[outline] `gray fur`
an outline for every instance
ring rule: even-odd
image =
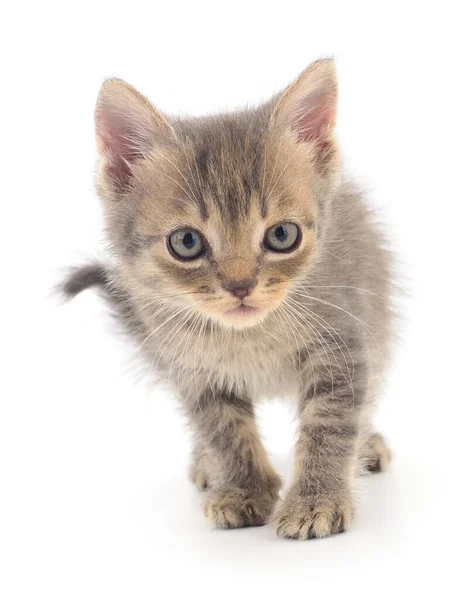
[[[161,240],[162,232],[155,229],[151,238],[147,233],[147,209],[141,209],[141,197],[151,194],[163,201],[161,168],[153,169],[153,157],[135,165],[131,188],[118,188],[110,181],[111,171],[103,173],[99,188],[106,207],[109,242],[114,251],[113,264],[92,266],[76,272],[65,284],[65,291],[72,295],[91,285],[102,285],[129,333],[140,341],[150,366],[157,368],[157,374],[172,386],[186,412],[197,439],[191,476],[201,489],[210,488],[205,515],[220,528],[262,524],[271,517],[280,484],[266,456],[254,425],[254,402],[276,395],[297,397],[301,426],[297,448],[295,480],[274,518],[279,536],[306,539],[341,532],[349,525],[353,512],[353,483],[360,466],[374,472],[387,465],[389,455],[381,437],[373,433],[370,414],[378,394],[388,360],[391,335],[391,259],[384,240],[358,187],[342,178],[330,141],[313,164],[314,176],[309,187],[315,200],[315,213],[308,225],[316,233],[312,248],[312,261],[304,267],[297,256],[270,268],[263,288],[273,294],[280,282],[288,285],[285,300],[256,324],[238,330],[201,314],[184,300],[184,295],[203,301],[219,295],[225,268],[212,250],[198,266],[189,267],[167,262],[161,242],[155,256],[150,245],[136,240]],[[271,166],[264,163],[278,98],[257,109],[200,119],[163,122],[163,127],[172,127],[181,152],[178,156],[179,188],[192,190],[184,201],[192,202],[204,223],[218,213],[224,231],[234,231],[251,218],[256,205],[262,218],[275,210],[263,180],[270,184]],[[260,275],[268,256],[263,248],[251,268]],[[184,280],[189,291],[164,295],[167,285],[174,286]]]

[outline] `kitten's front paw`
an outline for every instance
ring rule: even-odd
[[[205,514],[208,520],[217,527],[226,529],[265,525],[274,509],[278,494],[273,491],[266,490],[262,491],[237,489],[216,490],[212,491],[207,500],[204,508]]]
[[[276,530],[278,537],[303,540],[326,537],[335,534],[344,532],[351,522],[353,509],[350,494],[342,494],[337,497],[317,498],[310,496],[302,495],[298,492],[290,491],[280,507],[274,520]]]

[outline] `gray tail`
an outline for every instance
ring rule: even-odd
[[[110,280],[108,270],[100,263],[93,263],[86,265],[72,268],[65,279],[60,285],[60,290],[67,299],[71,299],[83,291],[89,288],[96,287],[100,288],[104,291],[108,291],[110,284]]]

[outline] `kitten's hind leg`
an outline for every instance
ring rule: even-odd
[[[190,478],[199,491],[205,491],[211,487],[211,474],[209,477],[209,462],[211,462],[204,444],[200,441],[196,439],[193,449],[192,456],[192,460],[190,468]]]
[[[378,473],[387,470],[391,461],[391,452],[382,435],[378,433],[371,433],[365,441],[360,450],[360,463],[363,473]]]

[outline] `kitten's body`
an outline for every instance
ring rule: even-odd
[[[165,372],[174,386],[178,386],[178,371],[192,381],[199,380],[199,385],[205,385],[208,379],[217,386],[246,391],[254,400],[283,396],[295,396],[299,381],[296,371],[296,348],[306,347],[317,362],[321,361],[321,338],[316,334],[313,338],[320,352],[299,338],[300,331],[284,330],[283,315],[272,312],[259,328],[224,331],[223,327],[210,323],[203,328],[202,335],[188,337],[196,315],[181,326],[175,316],[179,308],[168,305],[162,300],[149,302],[146,289],[139,289],[138,282],[131,282],[125,274],[126,266],[115,266],[107,272],[112,282],[111,294],[119,307],[118,298],[124,298],[123,321],[127,323],[130,333],[139,337],[142,349],[159,373]],[[323,240],[321,251],[304,281],[310,295],[317,299],[300,297],[299,301],[308,310],[321,317],[312,323],[338,353],[337,359],[343,360],[337,344],[344,349],[344,344],[337,334],[363,339],[362,347],[374,376],[382,374],[388,354],[391,317],[387,300],[390,294],[389,255],[359,192],[351,185],[342,184],[341,188],[332,200],[331,221],[327,230],[328,240]],[[180,353],[188,339],[193,345],[193,353]],[[296,316],[296,322],[303,327],[303,320]],[[332,339],[330,326],[336,329]],[[130,309],[131,319],[127,320],[127,310]],[[300,318],[305,319],[307,314],[303,311]],[[150,335],[156,329],[158,335]]]
[[[137,337],[150,366],[174,387],[197,436],[192,475],[199,487],[211,487],[205,514],[218,526],[231,527],[263,523],[270,517],[280,484],[264,452],[254,422],[254,404],[265,397],[296,396],[301,420],[301,432],[297,447],[295,481],[276,517],[278,534],[303,539],[342,531],[351,519],[353,480],[359,464],[374,471],[386,466],[389,456],[381,438],[371,432],[370,413],[386,366],[390,336],[390,259],[379,232],[358,190],[341,177],[337,148],[326,129],[315,128],[315,120],[304,124],[313,135],[299,142],[278,126],[282,119],[296,117],[286,104],[304,100],[299,81],[282,96],[255,110],[201,119],[156,123],[164,149],[141,153],[129,169],[129,156],[119,165],[112,155],[122,151],[111,146],[107,130],[100,136],[113,154],[106,147],[99,187],[107,211],[108,237],[115,256],[112,265],[89,271],[80,283],[79,276],[69,280],[70,292],[101,282],[129,331]],[[154,223],[154,197],[174,203],[164,218],[164,204],[157,204],[157,220],[166,222],[163,232],[195,222],[212,247],[196,268],[168,261],[162,235]],[[217,282],[250,278],[252,273],[259,283],[250,298],[264,308],[260,318],[250,324],[221,321],[225,292]],[[293,256],[272,256],[255,244],[264,222],[275,223],[288,220],[301,223],[304,239]],[[176,138],[177,152],[172,151],[168,137]],[[182,277],[186,288],[174,285]],[[173,221],[173,211],[184,215]],[[140,129],[134,139],[141,145]],[[322,73],[312,85],[322,83]]]

